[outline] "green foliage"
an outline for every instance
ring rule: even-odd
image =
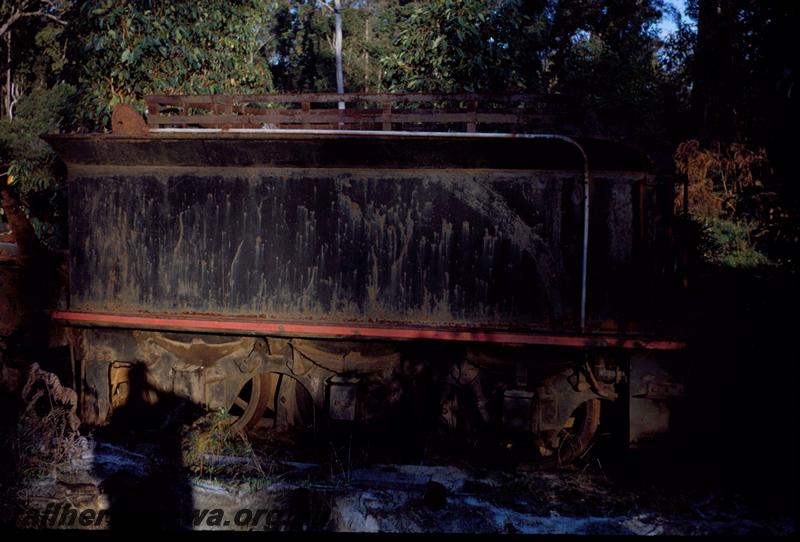
[[[40,162],[52,158],[52,154],[48,145],[40,139],[39,135],[51,132],[58,131],[70,105],[70,100],[75,92],[74,87],[64,84],[60,84],[48,89],[37,90],[22,98],[16,108],[16,114],[14,120],[6,118],[0,119],[0,148],[5,156],[12,156],[19,161]]]
[[[662,83],[662,91],[661,98],[664,102],[662,108],[666,110],[678,111],[687,110],[690,102],[690,91],[692,87],[692,77],[691,70],[694,60],[694,50],[696,35],[694,28],[689,22],[678,19],[676,31],[667,37],[659,54],[659,59]]]
[[[764,190],[764,178],[770,173],[769,162],[763,149],[753,150],[740,143],[725,145],[718,143],[705,147],[696,140],[688,140],[679,145],[674,156],[677,171],[686,175],[688,180],[688,211],[700,227],[700,250],[702,258],[709,263],[734,267],[754,267],[772,264],[770,260],[764,253],[769,244],[765,242],[781,227],[778,219],[785,214],[783,210],[772,194]],[[678,210],[682,210],[682,202],[679,198]]]
[[[393,91],[434,92],[535,90],[539,80],[539,52],[541,40],[542,21],[536,18],[529,4],[519,1],[442,0],[418,4],[405,20],[398,24],[393,50],[381,60],[387,85]]]
[[[373,0],[369,2],[358,1],[343,3],[343,48],[345,88],[351,91],[378,92],[386,91],[381,60],[393,51],[393,41],[396,26],[407,17],[410,6],[396,0]]]
[[[110,112],[117,103],[129,103],[141,106],[140,100],[144,95],[160,93],[251,93],[268,91],[272,85],[269,70],[259,50],[263,45],[258,39],[264,0],[207,0],[203,2],[176,2],[124,0],[87,0],[81,4],[72,19],[72,33],[82,37],[74,42],[70,67],[79,89],[79,110],[82,114],[81,124],[91,129],[107,127],[110,121]]]
[[[3,162],[9,164],[7,172],[14,180],[12,187],[24,203],[39,238],[54,249],[64,247],[65,199],[64,187],[60,164],[52,150],[39,136],[46,133],[57,132],[71,107],[74,88],[65,84],[59,84],[49,89],[36,89],[30,94],[21,98],[16,108],[16,115],[13,120],[6,118],[0,119],[0,154]]]
[[[208,464],[208,457],[253,457],[252,447],[244,432],[231,430],[231,426],[235,419],[224,409],[219,409],[197,420],[182,436],[183,464],[196,474],[200,476],[211,476],[225,474],[235,474],[249,473],[253,466],[249,465],[234,464],[232,468],[225,465]]]
[[[66,63],[65,49],[64,45],[69,36],[65,26],[46,18],[26,18],[18,21],[9,31],[11,38],[11,64],[13,81],[18,91],[25,94],[36,88],[41,89],[49,87],[62,81],[60,75]],[[3,59],[7,58],[6,47],[3,47]],[[0,44],[7,46],[9,42],[0,39]]]
[[[696,218],[701,227],[700,250],[703,260],[708,263],[734,268],[754,268],[773,265],[769,258],[754,247],[751,237],[752,226],[745,224],[717,218]]]
[[[276,0],[270,4],[264,15],[264,28],[268,29],[262,54],[269,64],[276,89],[287,92],[304,91],[319,92],[335,90],[335,55],[333,46],[334,14],[315,0]],[[395,28],[409,10],[399,0],[342,0],[343,36],[343,68],[346,92],[383,91],[381,59],[390,52]]]
[[[277,87],[285,90],[306,91],[329,91],[335,87],[335,76],[334,55],[332,46],[333,26],[333,18],[314,1],[299,1],[282,0],[275,3],[269,16],[270,30],[272,40],[265,52],[269,60]],[[343,33],[348,31],[347,25],[343,25]]]
[[[668,84],[674,79],[663,71],[659,58],[660,41],[657,35],[657,26],[663,14],[661,0],[649,0],[633,2],[625,0],[562,0],[555,11],[548,33],[548,41],[551,51],[546,77],[551,90],[580,97],[592,110],[604,116],[604,125],[621,125],[629,135],[632,131],[637,137],[659,135],[663,130],[665,113],[685,107],[685,103],[675,103],[673,97],[677,92]]]
[[[687,108],[688,96],[685,75],[678,65],[682,60],[680,47],[692,38],[690,26],[683,25],[680,37],[671,41],[663,60],[673,64],[663,70],[657,26],[663,14],[661,0],[628,1],[624,0],[537,0],[524,2],[515,0],[439,0],[434,2],[417,3],[407,18],[398,22],[392,49],[382,59],[386,85],[393,91],[459,92],[524,92],[569,94],[577,97],[594,111],[603,114],[604,124],[620,125],[627,135],[644,133],[661,135],[665,131],[663,119],[671,112]]]
[[[701,137],[707,140],[748,140],[762,145],[773,136],[773,125],[788,123],[777,106],[786,107],[785,113],[791,111],[791,89],[798,76],[796,57],[787,46],[794,37],[798,15],[797,2],[755,2],[748,0],[728,0],[723,2],[697,2],[697,29],[692,93],[695,127]]]

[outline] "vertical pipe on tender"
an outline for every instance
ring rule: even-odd
[[[587,271],[588,252],[589,222],[590,203],[589,198],[589,182],[590,178],[588,162],[588,158],[582,146],[575,141],[571,140],[581,153],[584,161],[583,204],[584,211],[583,215],[583,237],[582,258],[581,281],[580,320],[580,331],[585,333],[586,323]]]
[[[582,251],[581,276],[580,313],[580,330],[582,334],[586,331],[586,311],[587,281],[589,230],[590,199],[589,188],[590,175],[588,157],[582,145],[572,138],[567,136],[552,134],[522,134],[521,136],[525,138],[536,139],[556,139],[564,141],[574,146],[581,154],[583,161],[583,228]]]

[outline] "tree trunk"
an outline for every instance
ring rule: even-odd
[[[364,75],[364,91],[368,93],[369,83],[369,52],[368,48],[369,36],[369,18],[367,18],[365,22],[365,40],[364,44],[365,50],[364,54],[365,58]]]
[[[735,83],[737,79],[736,72],[735,52],[737,4],[726,0],[699,0],[698,7],[697,38],[693,70],[693,84],[690,107],[694,125],[694,132],[704,140],[731,140],[735,132],[735,122],[734,113],[736,106]]]
[[[340,0],[334,0],[335,26],[335,36],[334,43],[336,63],[336,71],[337,93],[342,95],[344,91],[343,84],[342,47],[342,29],[341,6]],[[342,110],[345,108],[344,101],[339,101],[339,109]]]
[[[11,30],[9,29],[6,34],[7,59],[6,82],[6,94],[5,99],[6,113],[9,119],[13,119],[12,106],[12,102],[13,98],[12,93],[12,81],[11,58]]]

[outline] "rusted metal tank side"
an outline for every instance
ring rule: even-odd
[[[216,315],[327,323],[374,322],[567,331],[577,329],[579,319],[582,209],[582,158],[573,147],[558,141],[432,137],[288,136],[152,134],[146,137],[74,136],[48,138],[69,166],[71,281],[70,308],[76,311]],[[589,277],[589,327],[607,329],[636,329],[637,307],[635,255],[639,186],[648,182],[645,163],[618,153],[596,152],[602,171],[593,174]]]

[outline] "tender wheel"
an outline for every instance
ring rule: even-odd
[[[568,464],[578,459],[585,454],[591,444],[600,424],[601,399],[591,399],[581,404],[573,413],[552,444],[548,446],[540,446],[540,452],[543,458],[541,462],[548,466],[560,466]]]
[[[271,394],[269,389],[270,385],[268,375],[261,374],[255,376],[246,382],[235,399],[233,403],[229,408],[229,413],[237,419],[232,423],[231,428],[236,431],[247,431],[254,427],[260,420],[269,404]]]
[[[272,416],[272,427],[279,430],[286,430],[293,427],[308,427],[313,425],[314,416],[313,411],[313,399],[304,386],[297,380],[286,375],[273,374],[271,382],[271,394],[274,404],[272,413],[268,413],[267,417]]]
[[[231,408],[231,414],[238,417],[236,428],[254,432],[263,429],[276,429],[281,432],[293,427],[306,427],[313,422],[313,400],[307,390],[295,379],[279,373],[268,373],[260,376],[256,385],[257,401],[258,407],[249,408],[253,402],[248,398],[252,396],[252,390],[250,381],[245,385]]]

